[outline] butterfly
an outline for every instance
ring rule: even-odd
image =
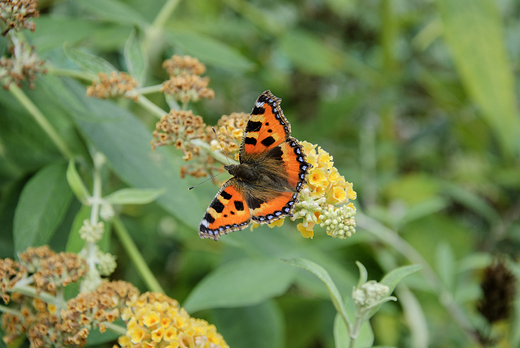
[[[313,166],[307,162],[303,147],[295,138],[291,137],[291,127],[284,115],[280,105],[281,100],[267,90],[260,95],[255,103],[244,132],[239,152],[239,165],[228,165],[224,167],[233,177],[226,181],[211,202],[199,226],[199,237],[204,238],[211,238],[217,241],[221,235],[244,229],[253,221],[261,224],[270,223],[286,216],[291,216],[298,199],[299,193],[306,182],[307,171]]]

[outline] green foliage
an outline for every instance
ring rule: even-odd
[[[351,347],[351,330],[357,313],[350,294],[372,278],[389,287],[398,301],[370,307],[356,328],[355,347],[462,347],[487,346],[484,339],[496,339],[501,346],[519,346],[518,318],[491,325],[477,312],[482,271],[498,256],[505,258],[518,277],[520,241],[520,132],[517,91],[520,50],[520,6],[513,0],[358,1],[346,0],[300,1],[196,0],[190,1],[84,0],[73,2],[41,2],[35,32],[23,31],[0,38],[0,57],[9,57],[13,38],[35,46],[36,53],[47,62],[47,75],[38,74],[33,90],[23,80],[21,88],[0,89],[0,254],[13,258],[28,247],[51,243],[76,254],[85,247],[78,230],[104,205],[114,209],[115,218],[105,224],[99,250],[116,255],[118,268],[112,279],[125,279],[143,290],[163,291],[180,302],[193,315],[203,317],[215,325],[232,347]],[[182,152],[173,147],[150,148],[155,123],[175,105],[160,92],[161,83],[169,79],[161,64],[173,54],[191,55],[205,64],[216,98],[187,105],[209,125],[215,125],[220,115],[250,111],[257,96],[267,88],[283,99],[282,106],[295,138],[320,145],[334,157],[336,167],[357,192],[358,232],[347,240],[331,239],[316,225],[314,239],[303,239],[289,218],[282,227],[237,231],[216,241],[198,239],[197,228],[209,202],[219,188],[209,182],[187,191],[203,179],[181,176]],[[104,100],[86,97],[86,89],[100,72],[125,71],[138,82],[139,98]],[[88,344],[112,346],[114,338],[95,333]],[[79,288],[66,288],[66,299],[75,295]],[[96,167],[96,155],[101,155],[105,162]],[[518,295],[515,312],[520,313]]]

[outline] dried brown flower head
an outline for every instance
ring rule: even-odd
[[[189,75],[201,75],[207,70],[204,64],[200,63],[198,59],[190,56],[185,56],[173,55],[171,59],[165,60],[162,66],[167,72],[170,76]]]
[[[195,141],[200,141],[207,144],[215,137],[211,129],[203,122],[202,117],[194,115],[191,110],[183,111],[171,110],[170,113],[162,117],[160,121],[156,123],[156,129],[153,133],[154,138],[151,142],[152,150],[159,146],[170,145],[174,145],[184,153],[183,160],[188,161],[193,160],[191,164],[181,167],[180,176],[190,175],[198,178],[207,176],[207,175],[220,168],[220,164],[216,163],[206,150],[201,149],[201,147],[193,143]]]
[[[20,263],[27,268],[28,273],[33,273],[37,271],[40,267],[41,261],[57,254],[46,245],[38,247],[30,247],[26,249],[23,253],[19,254]]]
[[[0,82],[5,89],[8,89],[10,84],[14,82],[20,88],[23,81],[27,80],[30,88],[34,88],[34,81],[35,83],[37,73],[46,73],[47,69],[44,67],[45,61],[39,59],[39,58],[35,52],[34,47],[22,43],[15,47],[11,47],[12,58],[5,58],[7,57],[0,58]]]
[[[86,261],[73,253],[65,253],[63,252],[43,259],[40,264],[40,267],[33,276],[34,282],[38,291],[45,291],[54,293],[58,287],[64,287],[73,282],[76,282],[87,273],[88,269]]]
[[[7,27],[1,34],[5,36],[8,31],[12,29],[17,30],[24,28],[28,29],[34,32],[36,26],[34,22],[27,19],[35,17],[35,18],[39,17],[39,13],[37,9],[38,0],[2,0],[0,3],[0,19],[6,23]]]
[[[513,303],[516,292],[516,278],[512,272],[507,267],[504,261],[499,259],[485,269],[483,279],[480,285],[483,292],[483,297],[478,304],[477,309],[487,320],[491,324],[502,319],[507,319],[510,315],[513,308]]]
[[[214,91],[207,87],[209,83],[209,77],[202,77],[198,75],[183,75],[181,76],[172,76],[169,80],[164,82],[161,91],[174,97],[174,99],[186,104],[191,101],[195,102],[203,98],[213,99],[214,95]]]
[[[138,96],[133,90],[139,84],[132,76],[124,72],[118,72],[112,71],[109,77],[107,74],[102,72],[98,73],[98,80],[93,81],[92,85],[87,88],[87,96],[105,99],[115,97],[124,97],[130,99],[137,100]]]
[[[25,276],[27,275],[27,271],[25,267],[19,264],[19,263],[8,258],[4,259],[0,259],[0,296],[6,304],[10,302],[10,296],[8,295],[8,291],[11,290],[16,283]]]

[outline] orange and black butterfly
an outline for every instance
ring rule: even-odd
[[[312,167],[306,160],[306,156],[303,148],[296,139],[291,137],[291,128],[280,106],[281,99],[277,98],[268,90],[261,94],[255,103],[247,124],[240,149],[238,165],[228,165],[224,167],[233,177],[225,182],[210,204],[199,226],[199,237],[204,238],[211,238],[217,241],[221,235],[234,231],[241,230],[248,226],[252,220],[260,224],[269,223],[286,216],[291,216],[301,190],[306,181],[307,172]]]

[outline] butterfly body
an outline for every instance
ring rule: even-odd
[[[217,240],[221,235],[247,227],[252,220],[258,223],[269,223],[286,216],[291,216],[300,191],[305,182],[307,173],[311,166],[306,160],[303,148],[298,141],[290,136],[290,126],[280,107],[280,99],[272,95],[269,90],[260,95],[256,102],[245,130],[239,155],[240,165],[228,165],[224,167],[233,177],[226,181],[211,203],[204,216],[199,227],[199,237],[204,238],[211,238]]]

